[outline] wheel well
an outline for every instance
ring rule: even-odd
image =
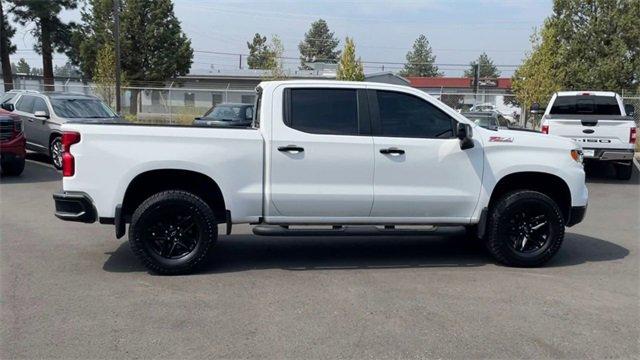
[[[52,132],[49,137],[49,141],[47,145],[47,149],[50,153],[51,144],[54,138],[59,137],[61,137],[61,133],[56,132]]]
[[[491,195],[489,204],[489,208],[504,195],[509,192],[517,190],[530,190],[537,191],[546,195],[553,199],[560,208],[565,219],[568,220],[571,209],[571,194],[568,185],[560,177],[548,173],[530,172],[522,172],[508,175],[502,178],[496,185]]]
[[[214,213],[218,222],[225,222],[226,218],[226,208],[222,192],[216,182],[208,176],[194,171],[171,169],[164,169],[162,170],[153,170],[140,174],[133,179],[126,190],[122,206],[122,211],[125,221],[129,221],[136,208],[145,200],[154,194],[167,190],[182,190],[187,191],[202,198],[210,207]]]

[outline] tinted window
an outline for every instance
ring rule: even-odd
[[[452,119],[447,115],[433,105],[422,99],[408,94],[384,91],[377,91],[377,95],[380,115],[381,131],[381,136],[394,137],[435,138],[448,138],[453,136],[452,123]]]
[[[288,125],[293,128],[306,132],[322,134],[351,135],[358,135],[357,91],[344,89],[291,89],[291,94],[290,98],[291,108],[290,118],[288,120]]]
[[[111,118],[116,117],[115,113],[107,106],[99,100],[95,99],[55,98],[50,100],[54,112],[59,116],[65,118]]]
[[[16,106],[16,109],[23,112],[29,113],[33,113],[33,105],[36,98],[33,96],[25,95],[20,98]]]
[[[579,114],[604,115],[621,115],[620,109],[616,97],[609,96],[576,95],[578,96],[558,96],[554,102],[549,114],[558,114],[562,115]]]
[[[33,108],[33,113],[35,113],[37,111],[44,111],[48,116],[49,112],[45,102],[42,98],[35,98]]]

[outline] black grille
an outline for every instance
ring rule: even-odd
[[[0,140],[8,140],[12,138],[14,133],[14,125],[13,121],[4,121],[0,122]]]

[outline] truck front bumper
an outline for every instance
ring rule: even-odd
[[[579,223],[582,222],[586,214],[587,208],[586,204],[585,206],[575,206],[571,208],[571,213],[570,211],[569,217],[565,225],[568,227],[570,227]]]
[[[62,220],[89,223],[95,222],[97,218],[97,212],[92,200],[87,194],[80,192],[60,192],[52,194],[55,204],[55,216]]]

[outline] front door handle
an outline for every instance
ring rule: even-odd
[[[383,154],[388,155],[386,154],[393,155],[401,155],[405,154],[405,151],[401,149],[393,147],[389,148],[386,148],[380,149],[380,153]]]
[[[299,153],[304,152],[304,148],[294,145],[289,145],[285,146],[282,146],[278,147],[278,151],[284,152],[295,153]]]

